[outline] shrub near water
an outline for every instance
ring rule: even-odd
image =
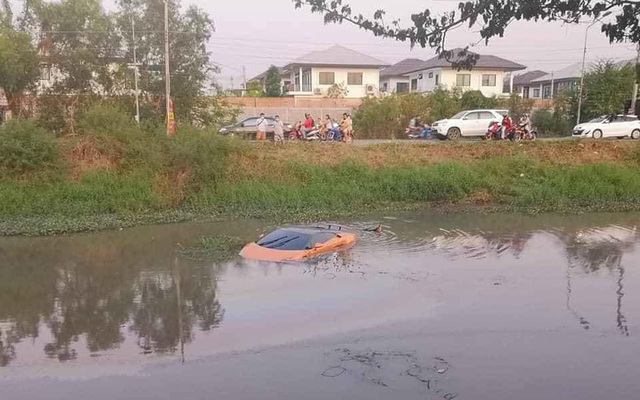
[[[0,128],[0,171],[5,175],[14,176],[28,173],[36,174],[54,171],[62,166],[58,145],[54,137],[37,126],[35,122],[30,120],[17,119],[8,122],[5,128]]]

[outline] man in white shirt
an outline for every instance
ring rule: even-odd
[[[259,118],[257,122],[257,127],[256,140],[261,141],[262,141],[266,140],[266,136],[267,124],[264,113],[261,113]]]

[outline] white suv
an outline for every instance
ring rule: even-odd
[[[574,127],[573,132],[573,137],[582,138],[588,138],[601,139],[605,137],[612,137],[621,138],[630,137],[633,139],[640,139],[640,122],[637,116],[633,115],[609,115],[596,118],[585,123],[580,124]]]
[[[508,114],[508,110],[466,110],[458,113],[450,118],[437,121],[432,124],[432,133],[443,139],[447,138],[451,140],[456,140],[462,137],[485,137],[490,125],[495,122],[501,123],[504,116]]]

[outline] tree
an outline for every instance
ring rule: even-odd
[[[211,64],[211,57],[206,45],[214,31],[213,20],[205,11],[195,6],[190,6],[183,10],[178,1],[169,0],[169,25],[171,85],[171,95],[174,100],[178,119],[190,119],[205,120],[208,109],[204,96],[206,86],[213,82],[212,76],[218,69]],[[133,58],[132,53],[133,47],[131,31],[131,18],[135,20],[137,57],[141,67],[140,89],[143,94],[156,98],[164,97],[165,86],[164,65],[164,11],[163,0],[118,0],[117,24],[124,40],[125,50],[124,58],[130,62]]]
[[[282,95],[281,84],[281,77],[279,69],[276,66],[272,65],[267,71],[265,78],[265,93],[267,97],[279,97]]]
[[[586,118],[592,118],[600,115],[625,112],[625,103],[629,98],[629,83],[633,81],[635,73],[634,67],[630,65],[618,66],[612,61],[600,61],[585,75],[584,79],[582,116]]]
[[[521,20],[534,21],[560,21],[572,24],[580,22],[582,18],[595,19],[610,11],[615,17],[615,22],[603,23],[602,32],[613,42],[627,41],[640,44],[640,21],[637,17],[640,13],[640,2],[636,0],[532,0],[523,1],[503,0],[482,0],[462,1],[458,4],[457,11],[451,11],[442,15],[433,15],[429,9],[413,14],[411,18],[413,26],[401,26],[398,20],[387,23],[384,19],[386,12],[378,9],[371,18],[353,12],[352,8],[341,0],[293,0],[296,7],[309,6],[312,12],[323,14],[325,23],[351,23],[378,36],[409,42],[413,46],[430,47],[435,49],[437,54],[451,62],[454,67],[468,69],[473,67],[477,56],[464,50],[457,52],[445,49],[447,33],[453,29],[465,25],[470,27],[479,26],[480,41],[488,42],[490,38],[497,36],[502,37],[510,23]]]
[[[16,30],[14,17],[9,0],[2,0],[0,12],[0,88],[3,88],[11,109],[15,112],[17,106],[16,97],[20,95],[36,81],[39,73],[39,63],[37,51],[31,40],[30,36],[26,33]]]
[[[246,90],[246,96],[251,97],[263,97],[265,93],[264,92],[262,85],[259,81],[255,80],[247,83],[245,90]]]
[[[29,35],[21,32],[17,32],[9,28],[0,28],[0,87],[4,89],[10,107],[14,112],[18,102],[14,100],[19,96],[37,80],[39,73],[39,60],[37,51],[31,42]]]

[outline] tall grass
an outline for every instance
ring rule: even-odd
[[[111,172],[98,172],[86,175],[78,182],[35,182],[31,183],[7,182],[0,183],[0,217],[29,216],[58,216],[62,215],[72,217],[99,214],[144,212],[159,209],[160,199],[153,186],[152,181],[143,176],[127,175],[122,175]]]

